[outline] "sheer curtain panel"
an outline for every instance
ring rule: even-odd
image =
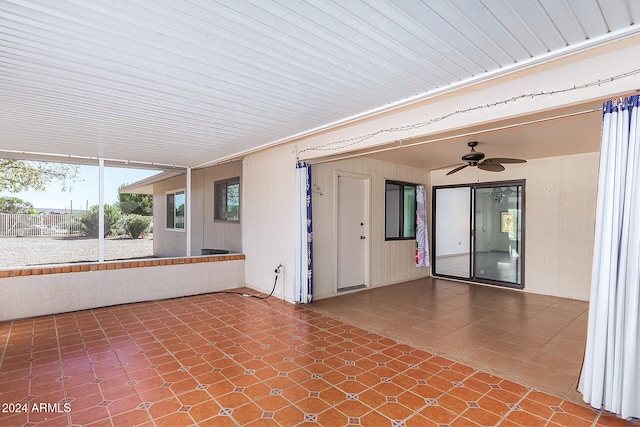
[[[588,333],[585,355],[578,391],[582,393],[584,401],[595,408],[607,410],[624,418],[640,418],[640,211],[640,130],[638,120],[638,95],[632,97],[606,102],[603,108],[603,120],[596,218],[596,229],[593,260]]]
[[[426,202],[426,196],[425,187],[419,184],[416,188],[416,267],[430,267],[427,229]]]

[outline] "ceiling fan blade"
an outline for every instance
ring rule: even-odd
[[[479,169],[480,169],[493,172],[500,172],[505,170],[504,166],[498,163],[492,162],[486,163],[488,162],[482,162],[477,165]]]
[[[507,164],[524,163],[527,161],[522,159],[506,158],[491,158],[485,160],[484,163],[488,163]]]
[[[469,164],[465,164],[463,165],[458,167],[448,172],[446,175],[450,175],[459,171],[469,166]]]

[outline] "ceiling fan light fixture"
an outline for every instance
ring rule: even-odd
[[[496,158],[484,159],[485,155],[484,153],[475,151],[475,148],[478,144],[477,140],[466,143],[471,148],[470,152],[462,156],[462,161],[467,163],[448,172],[446,175],[450,175],[468,166],[476,166],[482,170],[494,172],[500,172],[505,170],[505,168],[502,164],[524,163],[527,161],[522,159],[502,158]]]

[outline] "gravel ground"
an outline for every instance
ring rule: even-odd
[[[67,263],[90,261],[98,261],[99,245],[98,239],[82,238],[25,237],[5,237],[0,239],[0,268],[20,267],[44,264]],[[120,238],[105,238],[105,260],[154,257],[152,235],[148,235],[143,239]]]

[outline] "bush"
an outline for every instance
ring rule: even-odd
[[[124,223],[124,227],[127,233],[131,235],[132,238],[136,239],[145,235],[148,231],[149,226],[152,218],[136,214],[126,216]]]
[[[109,205],[104,205],[104,237],[110,236],[117,233],[118,225],[122,217],[122,213],[118,207]],[[81,220],[85,234],[92,237],[98,237],[99,233],[99,207],[95,204],[91,209],[83,214]]]

